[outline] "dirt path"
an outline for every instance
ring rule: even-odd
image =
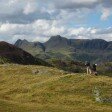
[[[76,74],[68,74],[66,75],[54,77],[44,81],[37,83],[36,83],[32,86],[38,86],[42,85],[46,83],[54,82],[57,81],[62,78],[75,75]]]

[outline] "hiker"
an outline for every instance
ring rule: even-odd
[[[92,71],[93,75],[97,75],[97,68],[96,70],[97,64],[93,64],[92,67]]]
[[[91,69],[90,62],[87,62],[86,60],[85,64],[87,71],[87,75],[91,74],[92,73]]]

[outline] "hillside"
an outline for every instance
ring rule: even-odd
[[[33,66],[11,65],[0,65],[0,112],[112,112],[112,78],[107,76],[88,76],[85,74],[79,73],[81,74],[68,74],[65,72],[61,70],[54,68],[39,66]],[[33,72],[36,71],[38,72]]]
[[[68,60],[70,61],[64,60],[55,59],[51,59],[47,61],[49,62],[49,63],[55,67],[59,69],[63,69],[62,70],[74,73],[84,73],[85,69],[85,64],[82,62],[72,61]]]
[[[19,40],[21,39],[17,40],[17,43],[16,41],[15,46],[19,47],[25,50],[26,52],[27,50],[30,54],[35,55],[39,53],[44,51],[44,45],[42,43],[38,42],[29,42],[26,40]]]
[[[45,65],[49,65],[49,64],[40,59],[33,57],[32,55],[25,51],[19,48],[18,48],[15,46],[5,42],[0,42],[0,63],[10,63],[25,64],[34,64]]]
[[[56,36],[52,36],[48,41],[44,43],[36,42],[29,42],[26,40],[18,40],[15,44],[16,46],[21,48],[30,53],[34,56],[41,58],[46,60],[55,58],[57,59],[66,60],[83,61],[87,61],[99,62],[112,61],[112,42],[108,42],[104,40],[98,39],[88,40],[90,39],[69,39],[62,37],[58,35]]]

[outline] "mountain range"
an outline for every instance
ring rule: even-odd
[[[66,60],[81,61],[101,62],[108,61],[112,61],[112,41],[108,42],[104,40],[100,39],[91,39],[93,40],[85,39],[68,39],[59,35],[55,36],[52,36],[48,41],[44,43],[38,42],[30,42],[26,40],[22,40],[20,39],[16,41],[14,45],[26,51],[31,54],[35,57],[37,57],[44,60],[48,61],[52,59]]]
[[[15,46],[6,42],[2,41],[0,43],[0,63],[15,63],[19,64],[36,65],[36,64],[41,65],[49,65],[49,64],[38,58],[36,58],[29,53],[23,50],[22,49]]]

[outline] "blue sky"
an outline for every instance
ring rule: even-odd
[[[70,38],[89,39],[93,39],[97,38],[104,39],[108,41],[112,41],[112,0],[0,0],[0,41],[5,41],[13,43],[18,39],[26,39],[30,41],[39,41],[43,42],[48,40],[51,36],[58,35],[65,36],[63,37]]]
[[[101,15],[103,14],[99,13],[90,13],[87,18],[87,22],[86,23],[87,27],[91,27],[104,28],[111,27],[112,25],[112,15],[111,15],[105,20],[101,20]]]

